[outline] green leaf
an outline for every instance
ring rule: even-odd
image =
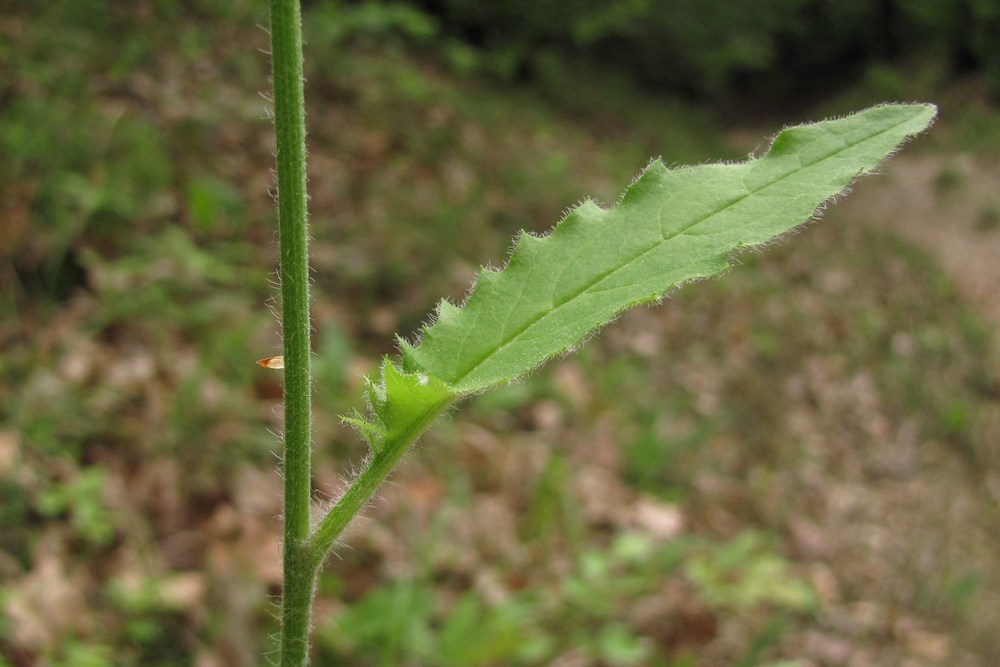
[[[844,191],[860,175],[871,172],[908,137],[927,129],[937,112],[933,105],[883,105],[844,118],[785,129],[774,140],[767,155],[743,162],[668,169],[659,161],[652,162],[613,209],[607,210],[588,200],[575,209],[544,238],[521,232],[507,266],[501,271],[483,269],[464,307],[441,301],[433,325],[425,327],[418,346],[401,341],[404,370],[428,374],[448,385],[455,394],[469,394],[517,379],[546,360],[578,345],[592,332],[632,305],[659,299],[676,286],[726,271],[733,250],[766,243],[810,219],[824,202]]]
[[[369,416],[365,417],[356,411],[350,416],[341,416],[343,421],[353,426],[369,444],[376,454],[382,451],[387,443],[412,442],[427,425],[427,420],[437,415],[455,398],[455,394],[442,382],[421,372],[403,374],[387,356],[383,361],[377,382],[366,377]]]

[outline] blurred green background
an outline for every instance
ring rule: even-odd
[[[322,500],[336,495],[366,452],[338,417],[361,401],[361,376],[425,319],[441,295],[460,300],[479,265],[501,265],[517,229],[543,232],[586,195],[611,204],[652,155],[673,164],[742,159],[782,127],[893,100],[937,102],[942,112],[936,127],[801,234],[740,258],[729,276],[687,287],[658,307],[630,312],[572,357],[550,364],[523,383],[477,398],[433,429],[347,535],[322,576],[315,621],[316,665],[799,665],[994,665],[1000,663],[1000,564],[1000,369],[996,348],[1000,309],[1000,3],[995,0],[725,0],[314,2],[304,3],[311,193],[316,386],[315,485]],[[276,321],[276,242],[265,3],[249,0],[4,2],[0,24],[0,666],[256,666],[273,654],[280,575],[280,375],[253,362],[281,350]]]

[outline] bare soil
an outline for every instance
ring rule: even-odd
[[[1000,164],[996,160],[961,153],[927,155],[905,154],[892,159],[886,175],[862,180],[853,194],[837,206],[846,214],[899,234],[935,256],[962,292],[981,309],[981,314],[1000,330],[1000,181]]]

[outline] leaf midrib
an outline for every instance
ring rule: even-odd
[[[606,278],[627,267],[647,254],[673,239],[686,234],[691,228],[701,224],[733,206],[770,188],[786,179],[844,152],[887,133],[912,120],[908,118],[886,128],[861,140],[824,155],[784,175],[740,196],[665,236],[661,233],[661,239],[631,257],[614,268],[601,274],[545,312],[532,318],[516,332],[477,360],[461,375],[450,383],[452,387],[461,390],[461,383],[493,357],[514,343],[537,323],[558,313],[562,307],[580,297]],[[772,155],[770,151],[758,160],[763,161]]]

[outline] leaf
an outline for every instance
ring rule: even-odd
[[[617,206],[607,211],[588,199],[575,209],[544,238],[521,232],[508,265],[501,271],[483,269],[463,308],[441,300],[434,325],[425,327],[418,346],[400,340],[404,371],[425,373],[448,385],[455,394],[469,394],[517,379],[548,359],[580,344],[589,334],[631,306],[661,298],[674,287],[725,271],[734,250],[766,243],[810,219],[824,202],[844,191],[858,176],[871,172],[908,137],[927,129],[937,112],[933,105],[883,105],[840,119],[785,129],[775,138],[767,155],[741,162],[669,169],[655,160],[627,190]]]
[[[356,411],[350,416],[341,416],[342,420],[354,427],[369,444],[376,454],[382,451],[386,444],[413,440],[426,425],[429,414],[435,416],[456,397],[442,382],[424,373],[402,373],[389,358],[384,358],[377,381],[366,378],[369,416],[365,417]]]
[[[521,232],[507,266],[501,271],[483,269],[464,307],[441,300],[434,325],[426,326],[417,346],[401,340],[402,369],[386,358],[377,381],[368,380],[369,417],[356,413],[343,419],[359,431],[376,453],[395,452],[401,443],[409,443],[458,397],[515,380],[550,358],[573,348],[628,307],[661,298],[674,287],[726,271],[733,251],[766,243],[810,219],[826,201],[843,192],[858,176],[872,171],[907,138],[927,129],[936,114],[934,105],[882,105],[845,118],[789,128],[778,134],[766,155],[740,163],[703,165],[670,170],[655,160],[627,190],[617,206],[607,211],[588,199],[575,209],[544,238]]]

